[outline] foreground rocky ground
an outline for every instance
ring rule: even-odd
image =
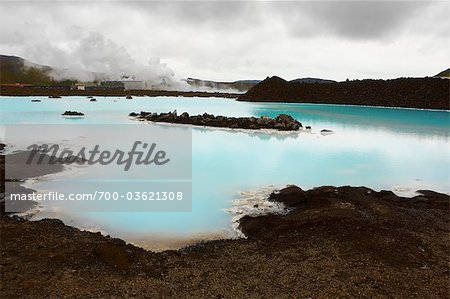
[[[292,210],[289,214],[241,218],[241,229],[248,235],[248,239],[212,241],[176,251],[152,253],[112,238],[70,227],[57,220],[45,220],[33,222],[17,218],[0,217],[1,247],[0,261],[2,298],[73,297],[77,298],[122,297],[151,298],[155,297],[198,298],[283,298],[292,297],[307,298],[346,297],[449,298],[449,196],[427,191],[412,199],[399,198],[390,192],[375,192],[365,187],[321,187],[305,192],[295,187],[289,187],[271,195],[270,200],[282,202]]]

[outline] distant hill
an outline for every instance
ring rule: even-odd
[[[191,87],[198,89],[228,90],[232,90],[240,92],[246,92],[257,84],[263,80],[241,80],[229,82],[223,82],[206,80],[191,78],[187,78],[186,81]],[[318,83],[322,84],[335,83],[336,81],[317,78],[312,78],[308,77],[306,78],[301,78],[293,80],[290,82],[307,83]]]
[[[0,55],[0,84],[14,84],[19,83],[24,84],[45,85],[49,85],[61,82],[53,78],[71,77],[71,73],[70,70],[60,69],[45,65],[36,64],[17,56]],[[195,89],[233,91],[245,92],[262,80],[242,80],[231,82],[219,82],[192,78],[188,78],[186,82]],[[101,81],[102,80],[106,80],[108,78],[104,74],[93,72],[86,72],[85,77]]]
[[[323,79],[317,78],[305,77],[307,78],[301,78],[289,81],[291,82],[306,83],[318,83],[323,84],[336,83],[336,81],[332,80]]]
[[[234,81],[234,83],[250,84],[257,84],[263,80],[237,80],[239,81]]]
[[[23,84],[46,85],[69,85],[74,82],[77,82],[73,70],[53,67],[51,66],[36,64],[20,57],[14,56],[0,55],[0,84],[14,84],[19,83]],[[77,75],[87,79],[83,81],[98,81],[107,80],[108,76],[102,73],[76,70]]]
[[[52,68],[48,66],[40,65],[29,62],[22,58],[14,56],[0,55],[0,83],[3,84],[26,83],[27,84],[48,84],[53,81],[50,75]]]
[[[324,84],[320,83],[309,83],[299,82],[295,80],[288,81],[276,76],[266,78],[237,99],[241,101],[262,102],[283,102],[337,104],[400,107],[420,108],[431,109],[442,109],[449,110],[450,86],[450,80],[438,78],[401,78],[389,80],[357,80]]]
[[[441,72],[434,76],[434,77],[443,78],[450,78],[450,68],[447,69]]]
[[[186,81],[189,85],[195,89],[202,90],[202,89],[206,90],[210,89],[213,90],[220,90],[224,91],[229,90],[241,92],[245,92],[260,82],[262,80],[242,80],[230,82],[222,82],[206,80],[199,79],[193,78],[187,78]]]

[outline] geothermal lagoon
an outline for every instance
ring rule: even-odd
[[[306,189],[327,185],[366,186],[375,190],[391,190],[398,195],[413,196],[418,189],[428,189],[449,194],[450,168],[450,112],[442,111],[374,107],[307,104],[252,103],[216,98],[136,97],[132,100],[119,97],[97,97],[97,102],[91,102],[85,97],[64,97],[60,99],[50,99],[46,97],[11,97],[1,96],[0,120],[2,125],[28,124],[51,125],[132,125],[137,135],[144,126],[163,126],[167,131],[185,130],[183,126],[139,122],[128,117],[129,112],[150,111],[159,113],[176,110],[180,113],[187,112],[192,115],[205,113],[228,116],[265,116],[275,117],[279,114],[289,114],[305,126],[312,126],[311,131],[289,132],[265,132],[197,127],[191,126],[192,134],[192,210],[188,212],[135,212],[89,212],[77,211],[61,205],[56,208],[50,204],[42,203],[32,215],[32,219],[57,218],[67,224],[83,229],[102,232],[146,248],[157,250],[180,247],[199,240],[239,237],[234,220],[242,213],[259,213],[253,207],[257,202],[259,207],[263,206],[265,197],[275,188],[281,188],[292,183]],[[89,188],[87,177],[91,180],[102,176],[102,172],[114,172],[120,169],[103,165],[101,171],[94,166],[81,167],[71,166],[66,171],[36,179],[29,179],[24,185],[38,191],[73,192]],[[64,118],[60,115],[67,110],[84,112],[85,118]],[[24,149],[24,144],[8,144],[6,153]],[[112,131],[107,138],[113,142],[119,142]],[[335,134],[323,135],[319,132],[324,129],[332,130]],[[42,132],[41,141],[50,141],[51,137]],[[275,205],[267,209],[278,209]],[[78,142],[70,139],[69,144]]]

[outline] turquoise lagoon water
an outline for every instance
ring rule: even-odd
[[[74,211],[44,211],[34,217],[55,217],[80,228],[94,228],[150,248],[178,246],[187,240],[202,238],[215,238],[233,235],[231,221],[232,215],[226,211],[233,206],[233,201],[242,197],[241,191],[257,191],[268,186],[281,187],[287,184],[296,184],[306,189],[324,185],[340,185],[367,186],[376,190],[387,189],[402,194],[412,195],[415,190],[425,188],[450,193],[450,112],[441,111],[305,104],[250,103],[218,98],[136,97],[132,100],[109,97],[97,97],[98,102],[90,102],[84,97],[66,97],[62,99],[49,99],[45,97],[0,97],[1,112],[0,117],[2,124],[132,124],[138,126],[155,125],[129,120],[128,113],[134,111],[168,112],[177,109],[178,113],[186,111],[192,114],[210,113],[231,116],[275,116],[281,113],[290,114],[303,124],[312,126],[312,131],[290,134],[246,132],[217,129],[192,128],[192,159],[193,199],[191,212],[78,213]],[[66,188],[59,176],[34,184],[36,189],[57,191]],[[83,111],[87,116],[82,119],[64,119],[59,116],[65,110]],[[323,136],[319,132],[324,128],[333,130],[335,134]],[[77,176],[89,170],[88,166],[79,170]],[[40,103],[33,103],[30,99],[41,99]],[[185,240],[178,244],[175,240]]]

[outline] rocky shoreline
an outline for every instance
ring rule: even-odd
[[[241,94],[235,93],[209,92],[189,91],[175,91],[153,90],[75,90],[52,88],[48,88],[28,87],[24,88],[18,87],[3,86],[0,90],[0,96],[48,96],[52,98],[59,98],[63,96],[102,96],[107,97],[146,96],[154,97],[158,96],[185,97],[209,97],[230,98],[235,99]]]
[[[290,116],[285,114],[281,114],[274,118],[263,116],[259,118],[253,117],[238,117],[216,116],[212,114],[205,113],[201,115],[190,116],[187,112],[183,112],[179,116],[176,110],[172,112],[164,113],[141,112],[137,113],[133,112],[128,115],[142,121],[146,121],[181,124],[188,124],[198,126],[205,126],[238,129],[252,129],[256,130],[265,129],[270,129],[282,131],[296,131],[302,128],[302,124]]]
[[[13,201],[5,202],[5,198],[7,199],[11,193],[24,194],[30,194],[36,191],[22,186],[28,178],[37,178],[48,175],[59,173],[65,170],[65,166],[73,164],[81,164],[86,161],[73,156],[68,156],[63,158],[52,156],[44,152],[35,152],[27,150],[25,151],[15,151],[6,155],[0,154],[0,215],[12,214],[11,211],[15,213],[21,213],[29,211],[37,206],[37,202],[30,200]],[[27,162],[31,155],[35,157],[31,162]],[[5,169],[8,169],[7,174]],[[8,209],[5,208],[7,204]]]
[[[0,217],[1,239],[0,265],[2,274],[0,291],[5,298],[26,297],[71,297],[75,298],[132,297],[234,298],[239,297],[269,298],[306,297],[316,298],[333,297],[392,297],[447,298],[449,275],[449,196],[430,191],[420,191],[420,195],[411,199],[399,197],[389,191],[376,191],[363,187],[341,187],[325,186],[306,191],[294,186],[290,186],[270,195],[268,200],[284,203],[291,210],[287,215],[246,216],[241,219],[240,228],[247,235],[247,239],[221,240],[202,243],[179,250],[153,253],[108,236],[84,231],[65,225],[59,220],[28,221],[17,217]]]

